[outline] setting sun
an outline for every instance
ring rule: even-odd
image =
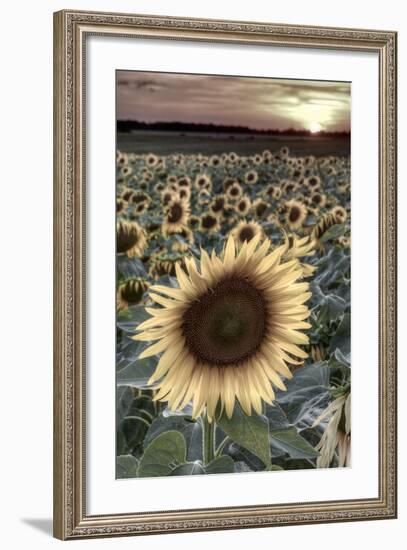
[[[320,124],[316,122],[312,122],[309,127],[311,133],[317,133],[321,131],[322,129],[321,125]]]

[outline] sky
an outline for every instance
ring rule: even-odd
[[[143,122],[183,122],[208,123],[246,126],[259,129],[306,129],[314,132],[323,131],[350,131],[350,83],[340,82],[293,80],[231,76],[222,76],[130,71],[117,71],[117,119],[122,120],[135,120]]]

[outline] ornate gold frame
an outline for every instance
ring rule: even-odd
[[[281,525],[396,518],[396,200],[396,32],[313,27],[228,21],[71,11],[61,11],[54,14],[54,268],[54,535],[60,539],[274,526]],[[369,51],[377,53],[379,62],[379,231],[379,453],[379,498],[278,505],[186,510],[166,512],[90,516],[86,514],[85,475],[85,310],[85,227],[83,91],[85,37],[93,34],[106,34],[118,36],[256,44]]]

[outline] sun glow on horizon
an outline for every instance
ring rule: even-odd
[[[317,122],[311,122],[309,126],[309,129],[311,133],[317,133],[321,131],[322,130],[322,126]]]

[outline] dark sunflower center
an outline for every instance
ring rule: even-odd
[[[139,235],[138,231],[134,228],[127,230],[120,226],[117,235],[117,253],[123,253],[131,249],[135,245],[136,245],[139,240]]]
[[[296,222],[300,217],[301,212],[299,208],[297,206],[293,206],[290,210],[289,217],[290,222]]]
[[[246,208],[246,202],[243,201],[239,203],[238,207],[240,211],[244,211]]]
[[[215,218],[211,216],[206,216],[202,218],[202,226],[205,228],[209,229],[213,227],[216,223],[216,218]]]
[[[145,284],[139,281],[131,280],[124,284],[121,290],[121,294],[123,298],[127,302],[132,304],[137,303],[141,300],[142,296],[146,289]]]
[[[137,193],[132,196],[132,202],[138,204],[136,203],[144,202],[147,198],[145,194],[141,193]]]
[[[239,234],[239,240],[242,242],[246,241],[249,242],[254,236],[254,232],[253,228],[249,226],[246,226],[242,228]]]
[[[221,281],[213,288],[190,305],[183,316],[183,331],[187,347],[198,362],[214,366],[237,366],[245,361],[258,351],[264,338],[267,326],[267,312],[266,303],[262,293],[246,280],[241,278],[231,278]]]
[[[234,196],[238,195],[239,191],[237,187],[232,187],[231,191],[230,189],[230,193],[233,197]]]
[[[256,208],[257,217],[258,216],[262,216],[265,212],[267,208],[267,205],[264,203],[259,203]]]
[[[125,201],[128,201],[132,196],[133,192],[131,190],[129,191],[124,192],[122,196]]]
[[[182,206],[178,203],[174,203],[170,208],[168,216],[168,222],[171,223],[176,223],[181,219],[183,214],[183,210]]]
[[[216,212],[220,211],[223,207],[225,202],[223,198],[217,198],[212,206],[212,210],[215,212]]]

